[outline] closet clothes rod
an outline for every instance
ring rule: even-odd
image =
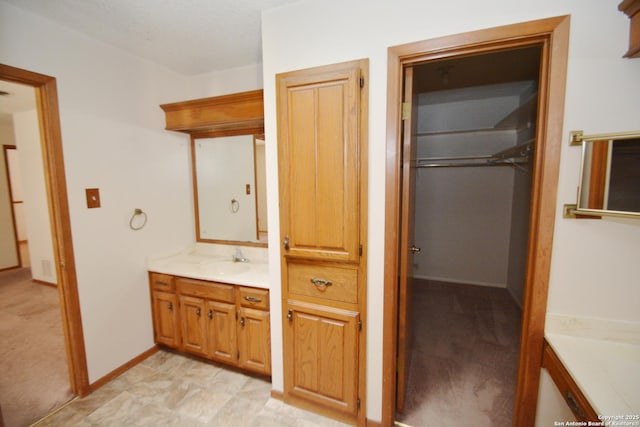
[[[490,157],[483,160],[485,161],[451,161],[447,162],[443,161],[438,161],[433,163],[429,163],[417,161],[414,167],[417,168],[451,167],[474,167],[478,166],[482,167],[487,166],[511,166],[523,169],[520,165],[528,163],[526,159],[521,159],[517,160],[513,159],[508,159],[492,160],[491,155]]]

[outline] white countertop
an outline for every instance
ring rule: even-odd
[[[606,416],[617,416],[640,415],[640,323],[587,318],[580,318],[548,314],[545,335],[546,339],[598,415]]]
[[[249,262],[232,262],[232,256],[236,250],[236,246],[224,245],[197,244],[179,253],[164,257],[150,258],[147,263],[148,271],[196,279],[269,289],[269,273],[266,248],[240,247],[243,257],[247,258]]]

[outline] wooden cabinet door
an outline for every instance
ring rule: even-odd
[[[271,374],[270,330],[270,316],[268,311],[259,310],[242,307],[239,312],[238,335],[239,358],[238,363],[240,367],[267,375]]]
[[[206,337],[205,308],[205,299],[190,296],[180,295],[180,315],[182,330],[182,349],[189,352],[199,355],[206,356],[206,350],[205,341]]]
[[[152,291],[153,316],[155,342],[161,344],[174,348],[179,347],[178,307],[177,294],[157,291]]]
[[[207,330],[208,354],[210,358],[227,363],[235,364],[237,360],[236,321],[235,315],[236,313],[235,305],[227,303],[215,301],[207,301],[207,308],[208,325]]]
[[[360,194],[360,172],[362,167],[360,159],[361,60],[277,75],[277,97],[281,235],[284,255],[312,259],[356,262],[359,258]]]
[[[357,382],[358,378],[359,313],[351,311],[302,302],[288,300],[288,325],[285,325],[285,349],[284,353],[285,381],[285,397],[294,396],[349,415],[356,415],[358,410]]]

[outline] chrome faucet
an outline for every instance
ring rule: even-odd
[[[243,256],[242,251],[239,247],[236,247],[235,253],[232,256],[232,260],[233,262],[237,262],[248,263],[249,261],[249,259]]]

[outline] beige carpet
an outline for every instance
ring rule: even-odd
[[[69,382],[57,289],[32,282],[30,269],[23,268],[0,272],[0,403],[6,427],[18,427],[27,426],[36,421],[72,398]]]
[[[521,313],[519,308],[505,289],[417,280],[414,286],[413,309],[414,341],[404,414],[398,414],[397,420],[414,427],[456,427],[470,425],[477,427],[511,426],[512,421],[518,362]]]

